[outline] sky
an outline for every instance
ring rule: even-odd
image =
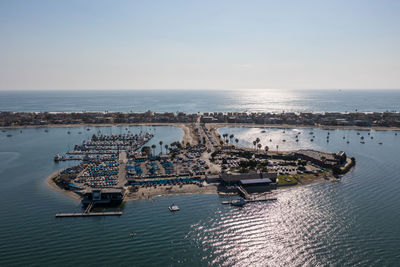
[[[400,1],[376,0],[270,1],[242,0],[163,1],[59,0],[0,0],[0,90],[72,90],[105,89],[239,89],[264,88],[287,89],[400,89]]]

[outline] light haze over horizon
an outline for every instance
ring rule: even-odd
[[[0,90],[76,90],[99,89],[215,89],[275,88],[280,89],[400,89],[400,6],[400,1],[241,1],[106,1],[102,0],[92,1],[26,1],[0,1]]]

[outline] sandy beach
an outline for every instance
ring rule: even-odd
[[[202,187],[192,184],[188,184],[181,187],[177,185],[173,186],[168,186],[172,189],[168,190],[167,191],[166,187],[159,187],[155,188],[153,187],[145,188],[141,188],[136,192],[131,192],[126,188],[124,200],[127,201],[141,199],[151,199],[154,197],[162,195],[190,194],[217,194],[217,186],[213,185],[207,185]],[[54,182],[53,178],[57,176],[60,171],[53,173],[46,178],[46,185],[50,188],[64,195],[72,198],[76,200],[81,201],[82,199],[79,195],[72,191],[65,190],[61,188]]]
[[[46,185],[50,188],[67,196],[77,200],[80,201],[81,199],[81,197],[79,195],[72,191],[68,191],[61,188],[54,182],[53,178],[54,178],[62,171],[58,171],[53,173],[46,178]]]
[[[173,186],[167,186],[172,189],[167,189],[167,187],[161,186],[155,188],[153,187],[145,188],[141,188],[136,192],[130,192],[128,191],[125,195],[125,200],[149,199],[151,199],[157,196],[173,195],[184,194],[217,194],[217,186],[213,185],[208,185],[201,187],[197,185],[189,184],[181,187],[177,185]]]

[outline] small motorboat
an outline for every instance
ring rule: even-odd
[[[131,238],[132,237],[136,236],[136,233],[132,232],[130,234]]]
[[[240,207],[244,206],[247,202],[243,199],[238,199],[240,200],[235,200],[231,202],[231,205],[234,206]]]
[[[71,134],[70,130],[69,132],[68,130],[67,134]]]
[[[382,145],[384,143],[380,142],[379,141],[379,145]]]
[[[167,208],[172,212],[179,211],[180,209],[177,205],[173,204]]]
[[[12,137],[12,134],[7,134],[7,137]]]
[[[232,203],[229,201],[222,201],[221,204],[226,205]]]

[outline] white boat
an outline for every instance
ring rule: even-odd
[[[179,211],[180,209],[177,205],[173,204],[167,208],[172,212]]]

